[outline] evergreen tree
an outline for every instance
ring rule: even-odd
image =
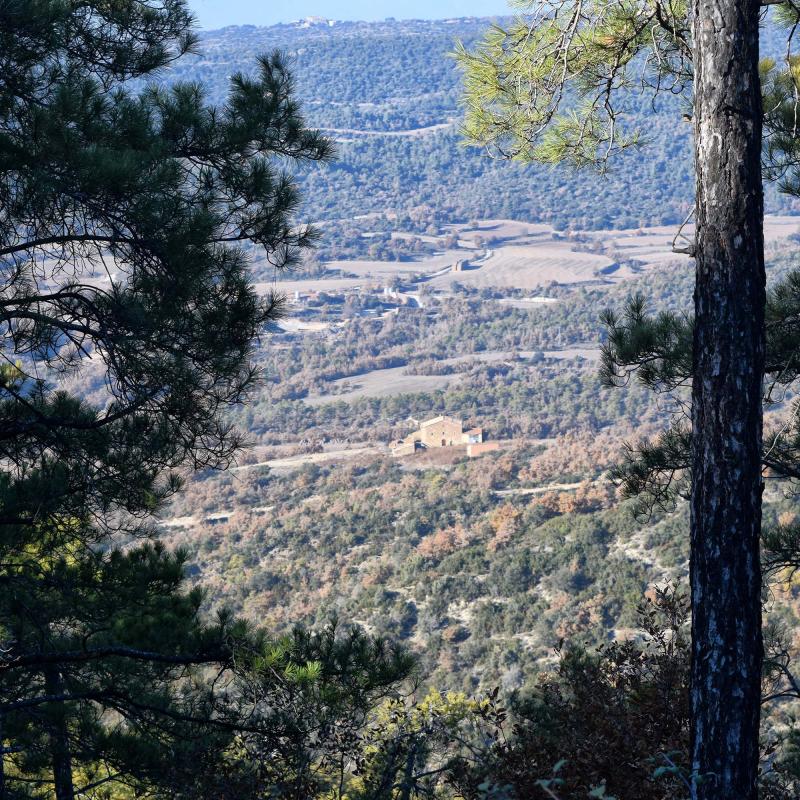
[[[13,745],[2,766],[7,797],[25,797],[31,782],[63,799],[87,793],[87,786],[134,790],[160,797],[306,797],[329,780],[328,763],[343,756],[345,742],[364,726],[368,711],[385,696],[394,696],[396,684],[408,675],[413,663],[406,654],[354,629],[346,632],[333,625],[315,635],[298,628],[290,636],[274,638],[222,611],[212,623],[204,620],[201,591],[183,589],[185,555],[167,553],[161,545],[146,544],[132,549],[37,561],[38,569],[21,570],[13,593],[0,600],[0,617],[13,638],[15,658],[0,667],[1,713],[4,739]]]
[[[291,221],[299,200],[287,164],[324,160],[332,150],[327,139],[305,127],[294,97],[291,77],[280,55],[261,58],[252,75],[233,75],[227,100],[221,107],[208,106],[200,84],[165,85],[154,79],[178,57],[198,48],[183,0],[76,4],[59,0],[2,0],[0,14],[0,256],[4,370],[0,387],[0,456],[3,462],[0,520],[24,541],[25,527],[49,514],[61,520],[93,513],[106,522],[110,511],[144,512],[177,485],[164,475],[179,465],[218,466],[227,464],[241,439],[224,420],[224,408],[244,398],[256,375],[250,360],[253,344],[276,311],[276,299],[257,295],[248,277],[248,254],[258,247],[277,268],[293,263],[315,233]],[[79,379],[85,391],[72,390]]]
[[[245,398],[257,375],[250,356],[259,336],[279,309],[276,298],[258,296],[248,274],[249,254],[260,250],[277,270],[293,263],[314,238],[314,231],[293,221],[299,198],[289,167],[327,159],[332,147],[319,133],[306,128],[295,100],[291,76],[280,54],[260,58],[251,75],[233,75],[225,104],[211,107],[198,84],[165,85],[159,77],[178,57],[198,50],[185,0],[72,3],[64,0],[0,0],[0,314],[3,330],[0,376],[0,688],[0,793],[3,797],[54,795],[62,800],[110,785],[162,797],[284,796],[278,784],[309,786],[313,771],[335,743],[319,726],[358,725],[365,709],[411,669],[408,657],[356,632],[303,633],[278,641],[226,615],[204,622],[200,594],[183,590],[183,556],[134,538],[152,536],[147,516],[180,485],[177,468],[226,466],[242,441],[225,419],[225,409]],[[258,744],[273,772],[268,777],[245,758]]]
[[[767,167],[791,189],[797,144],[787,113],[796,110],[796,69],[792,56],[783,71],[765,63],[765,93],[780,96],[763,114],[758,67],[759,2],[641,0],[623,3],[554,1],[526,4],[531,13],[506,30],[496,27],[474,52],[458,52],[466,74],[467,138],[506,158],[604,167],[611,156],[640,142],[640,133],[626,125],[625,112],[634,89],[685,94],[693,88],[691,111],[695,134],[696,240],[677,250],[696,257],[695,321],[689,332],[676,320],[661,322],[685,349],[664,371],[681,368],[692,389],[692,424],[670,434],[628,466],[644,486],[677,453],[691,481],[692,663],[692,761],[698,798],[752,798],[756,796],[761,660],[761,577],[759,543],[761,523],[762,381],[765,367],[763,213],[761,176],[762,122],[768,129]],[[793,26],[798,18],[794,3],[781,3],[781,14]],[[649,380],[657,369],[646,354],[637,363]]]
[[[707,778],[697,788],[697,798],[757,798],[757,794],[762,660],[760,551],[762,480],[760,461],[763,423],[761,393],[764,370],[764,326],[765,282],[761,161],[762,115],[758,66],[760,1],[720,2],[716,0],[695,0],[693,10],[694,121],[696,194],[695,272],[691,460],[692,479],[691,508],[692,663],[692,771]]]

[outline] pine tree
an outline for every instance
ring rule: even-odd
[[[315,232],[291,221],[300,198],[285,164],[325,160],[332,152],[328,140],[305,126],[293,94],[292,78],[279,54],[261,58],[251,75],[233,75],[227,100],[220,108],[207,104],[202,85],[185,83],[167,86],[155,79],[175,60],[199,47],[183,0],[75,4],[58,0],[3,0],[0,7],[0,254],[4,370],[0,384],[0,457],[3,463],[0,520],[24,540],[24,528],[48,515],[61,520],[93,514],[107,522],[111,511],[145,512],[177,485],[168,472],[181,464],[224,467],[241,441],[224,418],[225,409],[245,397],[256,376],[250,357],[254,343],[276,311],[275,298],[257,296],[248,274],[248,252],[257,246],[277,268],[294,263]],[[73,390],[77,379],[100,389],[97,403]]]
[[[136,548],[43,560],[30,553],[39,569],[20,569],[14,593],[0,597],[0,618],[14,641],[13,655],[0,668],[0,717],[11,751],[3,760],[7,797],[25,796],[24,788],[33,780],[52,788],[58,800],[85,794],[88,786],[126,787],[158,797],[306,797],[329,779],[326,763],[334,760],[365,723],[368,711],[384,697],[392,696],[413,665],[409,655],[355,629],[345,631],[333,624],[315,635],[298,628],[289,636],[273,637],[223,611],[212,621],[205,620],[202,591],[184,589],[185,554],[170,554],[160,544],[144,544]]]
[[[245,397],[257,378],[251,351],[279,307],[276,298],[257,295],[248,272],[249,253],[259,249],[276,269],[295,263],[316,233],[293,220],[300,199],[288,167],[328,159],[331,143],[305,125],[296,102],[291,74],[280,54],[261,57],[250,75],[234,74],[224,105],[208,105],[201,85],[161,80],[172,62],[199,49],[184,0],[73,3],[62,0],[0,0],[0,315],[4,364],[0,370],[0,730],[0,793],[5,797],[47,793],[66,800],[107,783],[162,797],[266,796],[274,789],[243,754],[254,748],[288,754],[272,764],[283,781],[303,781],[334,743],[318,736],[309,719],[356,726],[371,698],[384,695],[411,669],[407,656],[357,632],[306,634],[276,640],[226,615],[205,622],[199,593],[183,589],[183,557],[152,544],[148,516],[180,485],[177,469],[227,466],[242,441],[224,413]]]
[[[675,318],[656,320],[653,332],[674,358],[655,363],[643,348],[635,365],[644,380],[675,381],[675,369],[692,388],[692,423],[666,434],[656,447],[645,447],[627,466],[631,489],[642,489],[675,466],[688,470],[692,502],[691,547],[693,643],[692,676],[693,764],[697,798],[755,798],[756,791],[761,664],[761,577],[759,545],[761,523],[762,455],[772,451],[762,446],[762,382],[765,366],[765,291],[761,170],[762,125],[767,125],[767,174],[783,178],[785,190],[796,180],[796,128],[789,124],[798,82],[793,57],[781,71],[772,63],[763,64],[764,94],[778,100],[763,112],[758,59],[759,2],[653,0],[574,2],[555,0],[525,5],[531,13],[506,30],[496,27],[472,53],[461,48],[458,55],[466,74],[466,136],[500,157],[605,168],[610,157],[641,142],[640,132],[626,126],[625,107],[635,89],[691,96],[696,158],[696,236],[687,252],[696,258],[695,319],[690,327]],[[798,18],[794,4],[783,3],[780,14],[793,26]],[[612,373],[619,352],[608,358]],[[634,321],[642,308],[630,308]]]
[[[762,116],[758,61],[760,0],[729,2],[695,0],[693,12],[694,50],[694,114],[696,206],[694,325],[691,456],[692,483],[691,502],[692,672],[691,688],[693,773],[709,777],[698,786],[697,798],[757,798],[762,658],[760,552],[762,480],[760,461],[763,423],[761,393],[764,370],[765,275],[763,233],[763,195],[761,170]]]

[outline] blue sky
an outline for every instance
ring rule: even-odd
[[[321,16],[334,19],[349,20],[380,20],[390,16],[400,19],[421,18],[432,19],[460,16],[490,16],[510,13],[506,0],[188,0],[202,28],[210,29],[243,24],[267,25],[291,21],[308,16]]]

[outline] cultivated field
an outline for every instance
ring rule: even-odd
[[[402,394],[431,392],[462,380],[464,373],[445,375],[420,375],[408,374],[410,367],[396,367],[367,372],[359,375],[333,381],[331,385],[340,389],[347,387],[346,391],[303,398],[304,402],[314,407],[337,402],[351,402],[363,397],[386,397]],[[540,353],[536,351],[487,351],[445,359],[440,362],[449,365],[463,364],[474,361],[484,363],[496,363],[513,360],[514,358],[529,359],[538,356],[563,360],[571,360],[577,358],[594,361],[599,359],[599,349],[588,345],[584,347],[576,347]]]
[[[292,298],[297,293],[325,292],[340,295],[354,292],[377,291],[397,280],[403,285],[401,292],[408,299],[420,302],[419,287],[424,285],[437,294],[447,296],[454,291],[454,284],[482,289],[520,290],[534,292],[534,297],[524,299],[509,297],[506,301],[516,303],[545,302],[549,299],[535,296],[537,291],[551,284],[567,285],[616,284],[668,263],[688,263],[688,256],[673,252],[673,243],[683,247],[693,235],[692,225],[685,226],[676,242],[679,226],[665,226],[642,229],[574,233],[567,237],[546,225],[509,220],[482,220],[471,224],[443,226],[438,237],[427,235],[420,237],[432,242],[449,234],[456,234],[458,246],[414,261],[340,260],[328,262],[329,277],[292,279],[290,273],[256,284],[261,294],[272,292]],[[768,244],[778,242],[800,232],[800,217],[770,216],[765,220],[765,237]],[[322,330],[317,326],[287,321],[281,324],[285,330],[302,331]],[[418,383],[407,391],[425,391],[429,386]],[[367,383],[367,389],[356,388],[349,395],[357,398],[359,392],[372,390]],[[395,231],[395,238],[419,235]],[[463,270],[455,271],[457,262],[468,262]],[[392,380],[399,385],[404,382],[398,376]]]
[[[262,294],[274,293],[290,297],[297,291],[306,292],[318,292],[325,291],[333,294],[355,289],[364,285],[364,280],[359,278],[342,278],[310,279],[286,280],[277,280],[269,282],[260,282],[255,284],[256,291]]]
[[[498,219],[479,220],[473,225],[449,225],[444,228],[457,233],[463,239],[474,241],[479,237],[483,238],[492,237],[511,240],[534,236],[544,236],[552,238],[553,229],[549,224],[529,223],[514,220]]]
[[[308,397],[303,400],[309,405],[317,406],[340,401],[351,402],[362,397],[383,397],[409,393],[431,392],[445,387],[454,381],[460,379],[461,375],[414,375],[406,374],[407,366],[380,370],[376,370],[352,377],[336,380],[331,385],[340,389],[344,387],[353,387],[339,393]]]
[[[668,262],[688,262],[688,256],[674,253],[672,247],[680,226],[661,226],[651,228],[614,231],[597,231],[586,234],[592,241],[601,242],[610,254],[641,262],[645,268]],[[784,240],[800,231],[800,217],[792,216],[766,216],[764,225],[765,241],[771,243]],[[687,225],[682,231],[676,242],[676,247],[684,247],[694,236],[694,225]]]
[[[329,277],[288,279],[259,283],[258,291],[280,293],[291,299],[296,295],[325,292],[334,295],[377,293],[385,305],[366,306],[369,315],[403,313],[403,306],[426,308],[426,291],[442,300],[458,292],[454,284],[494,291],[483,300],[530,309],[547,304],[570,304],[569,296],[549,297],[542,290],[555,283],[562,286],[599,285],[611,286],[670,264],[689,262],[688,256],[674,253],[673,247],[686,245],[695,232],[689,224],[681,232],[686,239],[676,238],[679,226],[563,234],[546,225],[511,220],[494,219],[440,227],[436,235],[394,231],[393,237],[421,237],[434,246],[447,236],[451,248],[414,261],[339,260],[326,263]],[[330,382],[330,391],[300,400],[310,407],[411,394],[426,394],[459,385],[470,374],[472,362],[487,364],[542,358],[598,361],[599,349],[594,343],[557,351],[537,352],[482,351],[443,359],[440,364],[456,368],[453,374],[435,375],[413,374],[413,365],[374,370]],[[287,317],[278,323],[286,334],[334,337],[344,334],[352,319],[329,309],[323,319],[316,319],[312,308],[305,307],[305,314],[293,317],[290,303]],[[369,444],[365,448],[343,448],[339,451],[307,454],[266,454],[259,460],[275,470],[291,471],[305,464],[366,455],[376,446]],[[800,217],[767,217],[764,234],[768,244],[778,242],[798,233]],[[383,297],[383,287],[397,284],[391,293]],[[465,268],[455,271],[457,262],[466,262]]]
[[[512,288],[530,290],[552,283],[569,284],[596,282],[601,271],[610,267],[613,263],[608,257],[586,253],[574,252],[570,242],[543,241],[535,244],[525,245],[504,245],[493,249],[490,257],[478,267],[461,272],[450,272],[433,278],[430,283],[435,288],[449,288],[453,282],[479,287]]]
[[[386,281],[396,275],[402,277],[416,274],[429,275],[450,267],[457,261],[466,257],[463,250],[448,250],[439,254],[416,261],[389,262],[368,260],[336,261],[329,262],[326,266],[331,270],[338,270],[364,278]]]

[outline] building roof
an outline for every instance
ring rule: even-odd
[[[462,424],[461,420],[450,417],[445,415],[441,415],[434,418],[425,421],[421,423],[419,427],[422,428],[438,423],[445,421],[454,422],[452,423]]]

